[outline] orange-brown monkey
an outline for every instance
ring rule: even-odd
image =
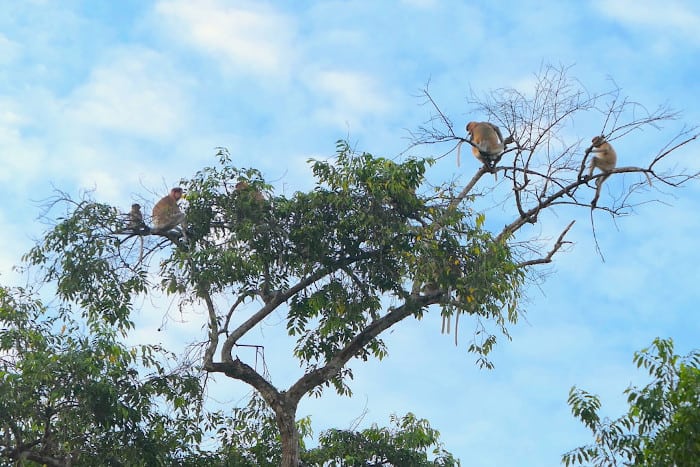
[[[181,198],[183,194],[183,190],[179,186],[171,189],[169,194],[157,202],[153,209],[152,214],[154,226],[153,233],[163,233],[179,225],[181,226],[183,239],[187,239],[185,214],[180,209],[177,203]]]
[[[489,122],[468,122],[466,129],[470,136],[470,140],[473,144],[472,151],[475,157],[483,163],[491,167],[498,161],[505,148],[503,138],[499,128],[495,125]]]

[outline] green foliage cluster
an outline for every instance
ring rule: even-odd
[[[461,464],[450,453],[444,450],[439,440],[439,432],[431,427],[427,420],[418,418],[412,412],[400,417],[394,415],[390,416],[391,427],[379,427],[375,425],[360,431],[331,429],[321,434],[318,447],[310,450],[301,456],[310,465],[335,465],[353,467],[376,466],[412,466],[419,467],[438,466],[453,467]]]
[[[17,462],[30,461],[46,465],[131,465],[135,466],[170,465],[200,442],[202,435],[196,414],[202,392],[198,377],[194,374],[170,372],[163,366],[168,357],[159,347],[141,346],[128,349],[119,342],[113,330],[106,326],[93,326],[89,335],[82,335],[78,324],[70,318],[71,309],[65,308],[52,316],[46,307],[25,290],[0,288],[0,465],[13,465]]]
[[[634,362],[638,368],[644,367],[654,380],[643,388],[631,387],[625,390],[630,407],[627,413],[614,420],[602,419],[598,413],[602,405],[598,397],[575,387],[571,389],[568,401],[573,413],[594,435],[596,443],[578,448],[565,454],[561,459],[566,466],[589,463],[602,466],[618,465],[653,466],[687,466],[696,465],[700,456],[700,351],[694,351],[684,357],[674,354],[673,340],[656,338],[651,347],[635,353]]]
[[[290,335],[298,337],[295,355],[311,369],[328,361],[386,310],[386,300],[407,301],[420,285],[443,291],[432,303],[438,303],[445,316],[464,313],[492,319],[507,336],[506,323],[517,321],[516,309],[523,278],[506,243],[497,241],[483,228],[484,218],[460,207],[446,189],[436,189],[433,195],[419,195],[430,160],[409,159],[401,163],[363,153],[355,154],[345,141],[339,141],[334,161],[311,161],[317,184],[313,191],[295,193],[290,197],[273,195],[257,170],[232,168],[227,152],[220,152],[220,166],[203,169],[191,180],[182,182],[187,191],[189,223],[197,226],[196,246],[166,268],[166,283],[170,291],[224,292],[272,300],[274,294],[307,280],[288,300],[287,327]],[[386,350],[380,339],[373,339],[355,355],[362,359],[385,356]],[[486,336],[469,349],[485,357],[495,341],[495,336]],[[350,391],[342,381],[346,371],[331,381],[339,392]],[[265,193],[265,201],[257,201],[249,192]],[[233,187],[243,181],[249,188],[242,193]],[[418,307],[413,314],[419,319],[426,308]],[[251,213],[251,200],[257,210]],[[241,223],[241,211],[247,214]]]
[[[339,141],[333,161],[310,161],[317,186],[311,191],[276,196],[258,170],[234,168],[227,150],[219,150],[219,164],[199,170],[191,180],[182,180],[187,204],[188,242],[182,242],[169,236],[124,234],[124,219],[113,207],[87,200],[80,202],[63,199],[71,209],[24,258],[30,266],[40,267],[45,281],[54,283],[61,303],[79,308],[95,337],[105,335],[126,372],[132,359],[113,339],[110,329],[129,332],[135,298],[156,288],[180,298],[181,302],[207,306],[209,321],[208,357],[219,348],[219,336],[226,335],[222,353],[275,309],[285,306],[287,332],[296,340],[294,355],[305,369],[305,379],[293,396],[299,398],[308,392],[319,394],[324,386],[333,386],[339,393],[348,394],[352,372],[344,365],[352,358],[382,358],[388,352],[379,334],[408,316],[420,319],[432,304],[446,317],[467,315],[475,318],[477,329],[469,350],[477,354],[481,365],[489,366],[487,355],[497,340],[489,324],[508,337],[507,324],[517,321],[517,307],[524,275],[505,239],[496,239],[484,227],[484,217],[468,207],[470,199],[456,198],[450,186],[437,187],[426,194],[425,174],[431,159],[409,159],[400,163],[366,153],[356,154],[345,141]],[[284,396],[247,365],[223,358],[219,367],[205,360],[205,370],[220,371],[255,385],[269,405]],[[240,307],[255,307],[264,304],[237,329],[231,316]],[[140,240],[145,246],[136,258],[133,240]],[[159,261],[159,275],[149,268],[154,257]],[[113,407],[122,391],[116,390],[107,405]],[[131,389],[141,388],[136,379],[128,379]],[[176,247],[160,253],[170,240]],[[234,303],[227,309],[217,307],[220,302]],[[294,400],[280,406],[296,408]],[[284,415],[288,421],[295,418],[293,413]]]
[[[461,465],[442,445],[439,432],[431,427],[427,420],[418,418],[411,412],[401,417],[391,415],[389,427],[378,427],[375,423],[369,428],[360,431],[332,429],[320,433],[317,447],[308,448],[301,441],[300,452],[301,465],[308,466],[334,465],[351,467],[382,466],[440,466],[451,467]],[[281,454],[279,433],[275,421],[274,414],[259,396],[253,395],[246,407],[235,409],[231,417],[226,417],[219,432],[222,449],[208,459],[212,465],[234,465],[244,467],[274,467],[280,464]],[[313,436],[309,417],[296,421],[302,438]]]
[[[418,195],[429,160],[410,159],[400,164],[365,153],[354,154],[346,142],[340,141],[334,162],[311,161],[318,186],[310,192],[297,192],[292,197],[274,196],[258,170],[234,168],[225,149],[219,152],[219,166],[202,169],[190,180],[182,180],[188,205],[187,212],[191,244],[173,249],[171,256],[161,261],[161,288],[186,300],[222,292],[241,298],[258,296],[266,300],[304,280],[303,286],[290,295],[287,328],[297,339],[296,356],[310,368],[327,361],[381,314],[387,298],[405,301],[419,288],[442,291],[440,296],[424,304],[439,303],[443,315],[466,314],[492,319],[507,336],[506,323],[517,320],[516,306],[524,277],[505,242],[496,241],[483,227],[484,218],[460,207],[444,188],[430,196]],[[60,298],[77,304],[91,323],[105,321],[128,330],[134,295],[148,292],[156,284],[148,283],[148,258],[138,262],[126,254],[124,242],[117,237],[124,222],[114,208],[93,201],[67,202],[76,205],[24,258],[31,265],[41,267],[47,281],[55,281]],[[381,357],[387,352],[380,339],[373,339],[359,350],[358,358]],[[496,340],[489,334],[469,348],[484,357]],[[348,392],[339,378],[333,381],[338,390]],[[418,307],[413,313],[419,319],[426,308]],[[245,189],[235,187],[244,181]]]
[[[59,295],[66,301],[77,303],[82,314],[91,323],[106,322],[127,329],[134,327],[130,317],[133,295],[147,291],[146,271],[131,268],[123,258],[124,253],[118,234],[125,223],[115,207],[87,200],[77,202],[63,198],[59,200],[74,208],[64,217],[58,218],[55,227],[47,232],[42,240],[22,258],[29,266],[39,266],[43,272],[45,282],[55,282]]]

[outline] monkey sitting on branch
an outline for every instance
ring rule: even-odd
[[[495,173],[495,166],[499,161],[507,145],[514,141],[511,135],[504,139],[498,126],[489,122],[477,122],[471,121],[466,126],[466,130],[469,135],[469,140],[466,141],[472,146],[472,150],[474,157],[485,165],[489,171]],[[457,165],[460,166],[460,158],[462,139],[457,146]]]
[[[152,211],[153,227],[150,233],[157,234],[164,234],[180,225],[182,238],[187,242],[187,227],[185,213],[181,211],[177,203],[182,198],[183,190],[179,187],[170,189],[170,193],[157,202]]]
[[[132,204],[130,212],[127,215],[127,224],[126,229],[130,232],[137,235],[146,235],[150,233],[150,228],[145,224],[141,210],[140,204],[139,203]]]
[[[596,136],[592,138],[592,146],[590,150],[592,154],[588,176],[591,177],[595,168],[601,170],[604,174],[596,179],[596,193],[591,203],[591,207],[595,207],[599,198],[601,189],[603,184],[611,174],[609,172],[616,168],[617,156],[616,152],[610,143],[606,140],[604,136]]]

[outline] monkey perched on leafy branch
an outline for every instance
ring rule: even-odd
[[[131,208],[130,212],[128,213],[127,224],[127,229],[131,231],[136,234],[146,234],[150,232],[150,228],[145,224],[141,210],[140,204],[134,203]]]
[[[185,241],[187,240],[187,226],[185,217],[185,213],[181,211],[177,203],[183,197],[183,189],[179,187],[170,189],[170,193],[157,202],[152,211],[153,225],[152,233],[160,234],[165,233],[177,226],[181,227],[182,236]]]

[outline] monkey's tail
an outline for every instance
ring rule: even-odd
[[[140,242],[140,248],[138,264],[139,262],[140,264],[143,258],[144,244],[144,240],[142,235],[139,236]]]
[[[442,317],[442,326],[441,333],[444,334],[449,334],[450,332],[450,324],[451,320],[450,316],[444,315]]]
[[[454,338],[455,346],[459,345],[458,344],[458,330],[459,316],[459,312],[456,312],[455,320],[454,333]]]
[[[593,216],[594,206],[592,206],[590,212],[590,219],[592,230],[595,247],[596,251],[599,255],[603,263],[604,261],[605,263],[605,258],[598,242]]]
[[[460,140],[457,145],[457,154],[456,158],[457,162],[457,166],[459,169],[460,165],[461,146],[463,142],[463,141]]]

